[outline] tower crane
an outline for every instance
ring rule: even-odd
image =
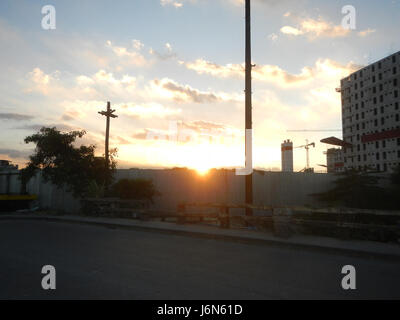
[[[304,170],[306,172],[310,170],[309,161],[309,151],[310,147],[314,147],[315,149],[315,144],[314,142],[310,143],[309,144],[308,139],[306,139],[306,144],[304,145],[298,146],[293,148],[305,148],[306,152],[306,166],[302,171]]]

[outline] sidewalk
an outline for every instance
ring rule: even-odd
[[[59,216],[53,215],[46,215],[34,213],[13,213],[9,214],[0,214],[0,221],[11,220],[26,220],[49,221],[86,224],[103,226],[112,228],[131,229],[141,231],[157,232],[211,239],[230,241],[236,241],[250,244],[279,246],[282,247],[322,251],[328,253],[345,254],[365,257],[385,259],[400,261],[400,244],[353,240],[342,240],[325,237],[302,235],[295,235],[287,239],[280,238],[276,237],[269,233],[249,230],[245,229],[223,229],[213,226],[193,224],[178,224],[170,222],[133,220],[129,219],[94,217],[89,217],[66,215]]]

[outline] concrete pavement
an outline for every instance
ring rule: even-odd
[[[124,299],[299,299],[320,298],[324,299],[339,298],[400,298],[400,270],[398,262],[382,259],[344,255],[328,252],[227,241],[222,241],[209,238],[184,236],[180,234],[156,232],[144,232],[145,228],[125,230],[105,225],[74,224],[54,221],[3,219],[0,223],[0,298],[5,299],[37,298],[42,299],[74,298],[81,299],[89,298],[98,299],[109,298]],[[349,263],[357,269],[357,289],[352,292],[341,289],[341,268]],[[57,289],[53,291],[41,290],[41,267],[47,264],[55,266],[57,273]]]
[[[331,238],[305,235],[295,235],[287,239],[276,237],[269,233],[245,229],[222,229],[211,225],[191,224],[177,224],[172,222],[150,221],[146,221],[127,219],[96,217],[89,217],[73,215],[48,215],[32,213],[27,214],[13,213],[0,215],[0,220],[23,219],[77,223],[97,225],[115,228],[166,233],[211,239],[215,239],[253,244],[259,244],[281,246],[298,249],[316,250],[333,253],[393,260],[400,261],[400,243],[383,243],[370,241],[352,240],[343,240]]]

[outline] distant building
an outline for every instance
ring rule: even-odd
[[[13,165],[12,166],[11,161],[7,160],[0,160],[0,171],[13,171],[18,169],[18,165]]]
[[[285,140],[281,145],[281,154],[282,168],[282,172],[293,172],[293,143],[289,140]]]
[[[327,172],[330,173],[334,173],[343,172],[344,170],[343,153],[342,149],[338,148],[331,148],[326,151],[327,158]]]
[[[400,51],[355,72],[341,80],[341,88],[343,140],[352,145],[343,149],[343,160],[345,169],[390,171],[400,164],[400,112],[399,108],[400,98]]]

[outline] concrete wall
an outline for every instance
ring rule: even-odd
[[[237,176],[233,170],[213,170],[203,177],[192,170],[180,169],[163,170],[139,169],[118,169],[115,176],[116,180],[124,178],[142,178],[151,179],[162,196],[155,197],[154,210],[176,210],[177,204],[182,201],[191,202],[213,202],[244,203],[244,176]],[[253,175],[253,182],[254,204],[259,205],[271,205],[275,206],[317,204],[309,195],[313,193],[325,191],[332,187],[335,177],[330,174],[283,172],[268,172],[256,171]],[[71,194],[55,187],[48,183],[44,183],[40,173],[30,180],[26,188],[29,193],[38,195],[40,207],[56,210],[63,210],[67,212],[79,212],[79,200],[73,198]],[[12,186],[13,192],[19,193],[19,184],[15,182]],[[3,177],[0,181],[0,191],[4,186]]]
[[[143,178],[152,179],[156,187],[162,194],[160,197],[156,197],[154,207],[166,210],[175,210],[178,203],[182,201],[199,202],[215,202],[244,203],[244,176],[237,176],[234,171],[216,170],[211,171],[205,176],[200,176],[196,172],[189,170],[144,170],[132,169],[130,170],[118,170],[116,177],[117,179],[126,178],[135,178],[139,177]],[[307,173],[285,172],[270,172],[256,171],[253,175],[253,194],[254,204],[261,205],[273,205],[275,206],[316,204],[315,200],[309,196],[310,194],[325,191],[331,188],[335,177],[331,174]]]

